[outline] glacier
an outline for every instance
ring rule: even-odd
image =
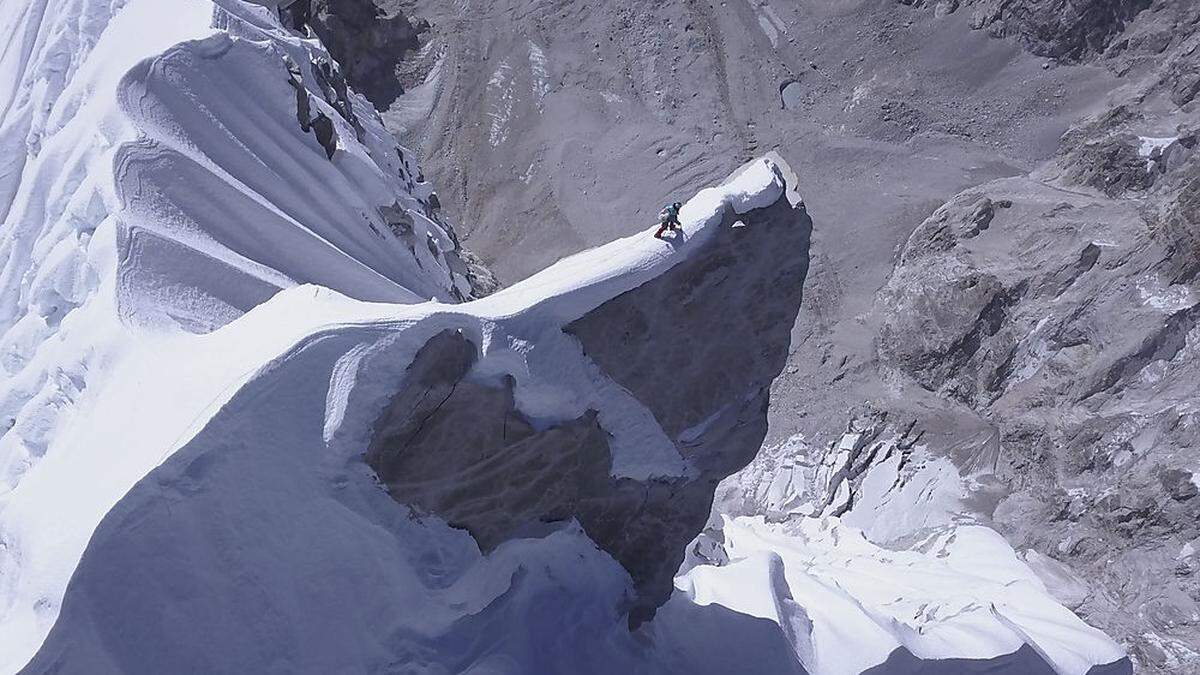
[[[480,298],[453,228],[437,214],[435,194],[410,151],[397,145],[367,101],[330,80],[331,59],[320,41],[281,26],[274,3],[237,0],[37,0],[0,6],[0,25],[13,41],[0,57],[4,166],[0,179],[0,368],[0,672],[627,672],[900,673],[995,667],[1076,675],[1122,659],[1122,648],[1075,617],[993,531],[965,526],[910,550],[888,550],[866,541],[853,514],[807,510],[780,524],[755,516],[709,517],[715,489],[753,460],[764,435],[770,383],[781,367],[808,263],[809,222],[790,171],[778,156],[759,159],[685,203],[680,237],[662,243],[643,233],[572,256],[509,288]],[[297,117],[300,102],[332,123],[333,149]]]

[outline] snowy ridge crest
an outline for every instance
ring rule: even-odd
[[[120,379],[140,371],[150,387],[148,366],[171,351],[162,346],[188,335],[222,327],[282,290],[313,282],[357,298],[401,303],[462,300],[472,296],[454,234],[438,217],[436,198],[408,150],[397,147],[371,110],[353,91],[336,91],[321,69],[332,65],[321,45],[284,31],[269,8],[237,0],[161,2],[154,0],[36,0],[4,6],[0,23],[12,43],[0,57],[0,147],[5,151],[0,179],[0,504],[0,663],[27,658],[57,612],[57,603],[74,563],[98,517],[148,469],[146,456],[114,457],[123,427],[139,426],[161,459],[177,441],[183,419],[195,415],[262,357],[252,350],[278,344],[255,339],[229,353],[231,369],[186,375],[193,386],[177,393],[164,424],[139,422],[140,408],[108,410],[113,428],[103,432],[94,414],[98,400],[132,384]],[[323,114],[334,128],[336,147],[332,160],[313,133],[302,130],[289,62],[294,64],[313,118]],[[54,494],[71,494],[79,509],[56,523],[39,513]],[[110,442],[83,452],[87,432]],[[93,487],[75,473],[94,460]]]
[[[13,488],[17,477],[47,449],[52,420],[72,407],[88,384],[87,369],[98,370],[125,323],[151,323],[203,332],[222,325],[286,287],[314,282],[361,299],[400,302],[461,299],[471,296],[452,230],[435,221],[436,199],[407,151],[396,146],[364,101],[347,93],[355,128],[326,100],[313,64],[331,63],[319,47],[283,31],[266,8],[238,1],[165,3],[75,0],[63,3],[35,2],[22,13],[4,15],[19,40],[5,55],[7,113],[0,144],[12,151],[0,198],[6,218],[0,243],[0,365],[7,376],[0,388],[0,491]],[[298,126],[296,97],[289,86],[288,62],[300,64],[307,99],[338,128],[334,160],[316,163],[324,149]]]
[[[186,362],[212,364],[234,344],[257,341],[258,366],[249,378],[222,364],[227,389],[164,437],[182,438],[179,450],[139,440],[142,478],[104,517],[79,561],[59,619],[28,672],[54,667],[109,673],[184,660],[206,670],[265,668],[279,644],[253,637],[260,630],[286,633],[288,670],[319,673],[335,667],[374,670],[416,648],[447,669],[454,659],[505,660],[504,672],[554,672],[578,662],[578,649],[603,649],[628,671],[660,671],[676,652],[646,656],[634,643],[624,618],[646,620],[667,597],[686,544],[705,523],[715,481],[749,462],[765,434],[765,394],[784,361],[790,320],[774,321],[788,302],[795,313],[807,260],[807,218],[788,201],[781,169],[760,159],[727,185],[703,191],[683,207],[683,230],[667,243],[643,233],[570,258],[493,296],[461,305],[366,303],[311,286],[288,289],[208,335],[180,337],[153,366],[163,372],[151,395],[141,388],[104,404],[152,406],[194,374],[177,370]],[[683,389],[656,390],[655,352],[632,352],[608,335],[614,316],[663,316],[684,335],[703,336],[699,326],[683,322],[688,302],[741,302],[764,284],[782,289],[777,302],[744,307],[747,326],[709,343],[725,350],[728,372],[709,379],[709,367],[675,374]],[[579,621],[555,650],[529,644],[543,629],[533,608],[550,596]],[[180,614],[166,609],[160,598],[192,584],[211,589]],[[276,611],[215,609],[241,597],[251,586]],[[314,608],[332,600],[364,607],[364,612],[306,611],[307,620],[277,603]],[[494,646],[471,617],[509,617]],[[743,349],[766,322],[777,328],[761,349]],[[150,592],[132,593],[129,585],[153,578],[166,584]],[[404,645],[389,643],[387,632],[416,632]],[[721,259],[726,271],[701,281],[696,271],[713,269]],[[299,577],[328,574],[330,583],[302,584]],[[679,391],[716,393],[687,403]],[[660,438],[661,445],[634,443],[635,436]],[[705,321],[712,311],[692,311],[690,322]],[[369,649],[346,631],[379,642]],[[89,590],[102,578],[108,590],[98,595]],[[115,623],[94,624],[91,616],[115,617]],[[408,463],[392,474],[388,458]],[[286,559],[285,570],[263,561]],[[294,596],[305,585],[317,595]]]

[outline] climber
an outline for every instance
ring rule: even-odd
[[[654,236],[661,239],[664,232],[668,230],[674,230],[681,229],[681,224],[679,220],[679,215],[682,205],[680,202],[675,202],[664,207],[659,214],[660,227]]]

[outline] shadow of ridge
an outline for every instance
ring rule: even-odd
[[[810,675],[802,665],[777,622],[736,611],[718,604],[699,605],[677,592],[658,612],[655,617],[638,632],[651,637],[661,653],[676,654],[678,662],[670,663],[671,671],[699,674],[736,673],[740,675]]]
[[[991,658],[981,659],[958,658],[930,660],[918,658],[903,647],[896,649],[884,663],[864,671],[862,675],[1056,675],[1054,670],[1030,645],[1023,645],[1018,650],[1012,653]],[[1132,665],[1127,658],[1110,664],[1093,666],[1086,675],[1132,675]]]

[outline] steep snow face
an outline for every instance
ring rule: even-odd
[[[851,525],[883,537],[865,512],[886,519],[902,510],[883,488],[889,474],[868,472],[880,508],[848,510],[845,467],[833,463],[818,472],[834,489],[812,521],[731,520],[699,541],[670,601],[634,634],[625,626],[664,602],[685,542],[702,527],[716,481],[748,461],[763,436],[766,404],[807,265],[808,223],[777,162],[756,161],[731,182],[698,195],[683,208],[684,232],[664,243],[642,233],[562,261],[518,285],[474,303],[448,304],[472,293],[454,234],[435,217],[436,201],[408,152],[394,146],[368,106],[348,89],[320,45],[282,29],[270,4],[222,0],[74,2],[5,7],[0,16],[17,40],[2,56],[5,160],[0,298],[0,429],[0,671],[59,672],[262,671],[645,672],[842,672],[914,658],[1008,654],[1071,674],[1120,652],[1052,601],[1021,564],[980,530],[964,528],[905,552],[865,543]],[[452,374],[432,383],[452,391],[443,405],[406,411],[421,364]],[[1005,563],[966,599],[946,589],[972,581],[978,553]],[[912,577],[899,604],[879,589],[898,572]],[[465,358],[419,355],[446,335]],[[778,512],[791,516],[791,488],[778,484]],[[469,430],[490,445],[453,444]],[[949,528],[945,512],[919,522]],[[863,629],[869,650],[845,636]],[[712,330],[718,316],[740,323]]]
[[[187,443],[125,495],[97,528],[67,590],[62,614],[28,672],[142,672],[181,662],[202,671],[367,672],[404,666],[433,670],[507,672],[673,672],[704,667],[686,652],[639,647],[625,622],[666,599],[683,546],[704,526],[716,482],[751,458],[765,435],[766,393],[783,362],[786,346],[750,343],[764,320],[778,327],[758,337],[786,341],[807,263],[808,218],[785,195],[783,172],[770,161],[758,160],[727,185],[703,191],[683,207],[683,230],[664,242],[644,233],[568,259],[494,296],[462,305],[365,303],[309,287],[290,289],[210,335],[182,339],[197,346],[285,333],[288,323],[305,334],[282,355],[268,362],[191,432]],[[657,388],[618,368],[648,357],[627,351],[643,342],[603,338],[614,316],[675,316],[680,346],[718,309],[704,303],[733,303],[724,313],[743,310],[748,326],[709,339],[712,349],[723,349],[728,364],[678,371],[679,389]],[[120,405],[134,408],[162,394],[139,389]],[[663,443],[633,443],[630,436],[661,438]],[[160,364],[173,382],[182,367]]]
[[[368,105],[344,88],[321,45],[283,31],[271,9],[241,1],[37,0],[0,8],[0,25],[10,45],[0,56],[0,145],[4,164],[0,177],[0,436],[0,670],[12,670],[29,657],[53,621],[66,582],[97,520],[126,490],[174,447],[200,410],[221,400],[227,388],[297,337],[287,316],[270,333],[226,341],[184,339],[223,326],[282,290],[312,282],[356,298],[400,303],[464,299],[472,294],[453,232],[438,220],[435,198],[409,153],[396,146]],[[157,394],[125,407],[110,404],[140,387]],[[177,359],[194,364],[168,383],[163,365]]]

